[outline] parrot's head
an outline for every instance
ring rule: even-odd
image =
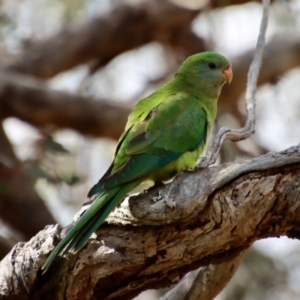
[[[180,68],[177,73],[177,77],[183,79],[187,84],[192,85],[196,87],[203,93],[214,97],[218,97],[221,91],[222,86],[226,83],[231,83],[233,76],[231,65],[227,59],[223,56],[214,52],[203,52],[191,56],[186,59]]]

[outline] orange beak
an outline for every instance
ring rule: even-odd
[[[228,66],[223,70],[224,78],[225,81],[230,84],[233,78],[233,72],[231,67],[230,65]]]

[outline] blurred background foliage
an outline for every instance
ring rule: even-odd
[[[64,225],[70,223],[74,214],[85,200],[88,190],[102,175],[110,164],[118,135],[122,132],[126,115],[131,107],[140,99],[153,91],[170,78],[182,61],[190,54],[206,50],[214,50],[227,56],[233,63],[234,81],[224,92],[219,104],[219,113],[215,128],[215,132],[220,126],[241,127],[245,120],[243,93],[246,85],[246,75],[256,42],[261,14],[261,3],[244,0],[219,1],[215,0],[177,0],[172,2],[144,0],[1,0],[0,5],[0,114],[4,130],[0,132],[0,211],[1,225],[0,253],[2,257],[18,241],[28,239],[47,224],[57,221]],[[269,151],[279,151],[299,143],[300,123],[300,4],[298,0],[277,0],[272,2],[270,23],[268,28],[267,45],[257,95],[257,115],[256,134],[248,140],[237,143],[225,142],[218,163],[253,157]],[[227,300],[274,299],[300,299],[300,290],[298,281],[300,270],[299,242],[281,238],[257,242],[248,252],[232,281],[218,298]],[[80,95],[87,107],[80,115],[78,121],[69,122],[70,116],[76,115],[78,100],[72,102],[73,95]],[[148,291],[140,295],[138,299],[158,299],[161,291]],[[94,115],[101,120],[107,118],[104,131],[92,128],[99,125],[90,117]],[[55,103],[57,97],[63,101],[67,91],[70,99],[60,106]],[[88,27],[95,23],[96,33],[90,37]],[[6,78],[12,71],[23,75],[19,81],[15,75]],[[66,117],[65,123],[47,115],[53,116]],[[105,108],[108,102],[114,109],[108,113]],[[50,91],[58,91],[54,98],[48,97]],[[45,111],[38,111],[46,102]],[[39,87],[44,87],[40,93],[35,94]]]

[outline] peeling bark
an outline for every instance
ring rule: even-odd
[[[280,153],[271,153],[252,160],[231,163],[216,167],[182,173],[171,183],[165,187],[132,197],[113,213],[108,220],[109,224],[103,225],[80,252],[63,259],[45,275],[41,276],[39,269],[48,255],[60,238],[61,230],[60,226],[49,226],[33,238],[27,243],[19,243],[0,264],[0,294],[7,299],[13,299],[17,296],[30,299],[131,299],[145,289],[166,287],[178,282],[187,272],[205,266],[222,264],[236,258],[256,240],[263,238],[284,235],[298,238],[300,225],[300,154],[297,146]],[[168,206],[170,201],[177,205],[172,208]],[[218,277],[210,277],[213,282]]]

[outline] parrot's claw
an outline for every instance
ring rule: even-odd
[[[160,192],[161,191],[159,191],[157,196],[154,196],[150,199],[154,202],[156,202],[162,200],[162,196]]]
[[[176,202],[171,199],[172,198],[166,197],[165,200],[167,206],[171,208],[176,208]]]
[[[198,162],[196,166],[196,169],[200,169],[207,168],[209,165],[209,163],[206,157],[201,157]]]
[[[143,193],[148,193],[160,187],[166,186],[165,185],[163,182],[159,181],[157,182],[155,182],[155,184],[149,188],[144,190]]]
[[[156,196],[155,196],[150,199],[154,202],[156,202],[160,200],[160,195]]]
[[[196,170],[193,168],[189,168],[185,170],[182,172],[190,173],[188,172],[193,172]]]
[[[173,200],[174,198],[169,197],[170,193],[172,192],[173,186],[171,186],[167,194],[164,198],[165,201],[167,206],[171,208],[175,208],[176,206],[176,202]]]

